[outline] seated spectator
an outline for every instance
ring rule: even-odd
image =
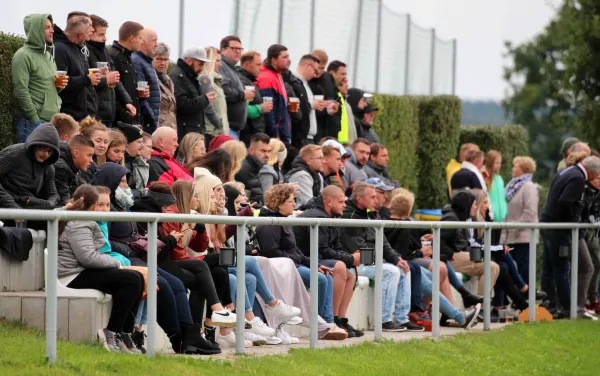
[[[160,110],[161,104],[161,94],[158,76],[152,65],[153,57],[156,53],[158,45],[158,36],[155,30],[148,28],[144,28],[141,32],[141,42],[140,49],[132,53],[131,58],[135,68],[137,82],[146,81],[149,88],[149,96],[140,99],[141,114],[140,118],[143,119],[143,130],[149,133],[154,132],[159,125]]]
[[[411,299],[410,284],[407,275],[410,269],[406,261],[401,258],[384,238],[383,249],[383,257],[385,262],[383,266],[383,330],[397,332],[407,330],[408,316]],[[349,219],[376,219],[376,191],[374,187],[365,183],[355,185],[352,195],[343,212],[342,218]],[[375,248],[375,227],[342,227],[340,231],[342,248],[350,254],[359,253],[362,248]],[[375,279],[375,265],[359,265],[357,274],[371,279]],[[392,321],[392,309],[394,309],[394,321]]]
[[[256,202],[258,207],[262,206],[263,200],[263,192],[259,174],[262,166],[268,163],[270,152],[270,137],[262,133],[253,134],[248,150],[248,154],[244,161],[240,170],[235,176],[235,180],[245,184],[246,190],[246,194],[251,202]]]
[[[108,134],[109,138],[107,149],[105,154],[98,157],[98,166],[102,166],[104,163],[109,162],[124,165],[125,162],[124,159],[125,150],[127,146],[127,140],[124,134],[120,130],[116,129],[110,129]]]
[[[455,173],[461,169],[463,161],[464,163],[468,154],[472,151],[479,151],[479,147],[475,144],[470,143],[466,143],[461,146],[457,159],[459,160],[453,159],[451,160],[446,167],[446,175],[448,191],[449,194],[448,197],[449,202],[453,194],[451,184],[451,180]]]
[[[231,170],[231,175],[227,182],[234,181],[236,175],[241,169],[243,162],[247,156],[248,152],[247,148],[243,142],[232,139],[223,143],[218,147],[228,152],[231,158],[232,165]]]
[[[346,186],[344,180],[344,167],[347,159],[351,157],[351,154],[337,141],[331,138],[321,142],[323,153],[325,158],[324,161],[324,170],[323,174],[324,178],[324,186],[333,185],[337,186],[346,192]],[[338,171],[334,173],[333,171]]]
[[[59,205],[62,206],[66,205],[82,181],[77,179],[78,174],[85,173],[89,166],[93,163],[94,147],[94,143],[88,138],[82,135],[77,135],[71,139],[70,143],[61,143],[60,156],[54,166],[55,172],[55,184],[57,192],[59,196]]]
[[[260,255],[268,258],[281,257],[286,257],[293,260],[306,287],[310,287],[310,258],[304,255],[302,251],[297,247],[293,230],[291,226],[257,226],[256,231],[257,238],[260,248]],[[323,339],[342,340],[348,338],[348,333],[335,324],[332,307],[333,295],[333,279],[331,275],[332,269],[323,265],[319,265],[319,281],[318,286],[319,294],[319,314],[330,326],[330,330]],[[292,214],[294,210],[294,199],[295,187],[289,184],[280,184],[274,186],[266,193],[265,204],[260,210],[260,217],[286,217]]]
[[[389,157],[387,148],[381,144],[371,144],[370,154],[370,158],[367,164],[364,168],[366,173],[369,178],[378,178],[382,179],[386,183],[384,184],[392,186],[397,189],[400,185],[397,181],[393,180],[389,175],[388,167]]]
[[[97,171],[99,158],[104,158],[109,144],[109,129],[102,123],[94,118],[88,117],[81,122],[80,127],[81,135],[85,136],[93,142],[94,146],[94,153],[91,164],[85,172],[79,172],[79,178],[86,184],[90,184]]]
[[[150,169],[148,183],[155,181],[163,181],[171,186],[176,181],[181,179],[186,180],[193,181],[192,175],[175,159],[174,155],[178,146],[177,138],[178,134],[174,129],[166,127],[159,127],[152,135],[153,150],[151,159],[149,163]]]
[[[141,152],[144,147],[143,138],[143,131],[136,126],[117,121],[117,128],[123,132],[127,140],[127,145],[125,149],[124,160],[124,165],[130,172],[127,177],[127,182],[129,187],[134,195],[134,198],[144,197],[149,177],[149,165],[141,156]]]
[[[366,180],[366,183],[371,185],[375,188],[376,192],[376,212],[380,219],[386,220],[390,218],[390,212],[393,187],[386,184],[382,179],[378,178],[370,178]]]
[[[143,132],[143,142],[144,146],[141,150],[140,155],[144,161],[148,162],[151,158],[152,148],[152,137],[149,133]]]
[[[69,114],[58,113],[53,115],[50,123],[55,126],[59,135],[59,140],[68,143],[70,139],[79,133],[79,124]]]
[[[487,193],[487,187],[483,176],[480,172],[483,166],[484,158],[484,152],[477,150],[471,150],[466,154],[465,159],[461,166],[461,169],[456,172],[452,177],[450,182],[452,191],[466,189],[484,189]]]
[[[55,172],[53,165],[59,160],[59,142],[58,133],[53,125],[46,123],[35,128],[24,143],[11,145],[0,151],[0,207],[18,209],[53,209],[59,202],[59,198],[55,184]]]
[[[370,151],[370,145],[369,141],[363,138],[357,138],[353,143],[351,149],[347,150],[351,156],[346,160],[343,179],[346,187],[350,187],[355,182],[365,182],[368,178],[364,167],[369,159]]]
[[[287,157],[287,150],[283,142],[275,137],[270,140],[270,154],[268,164],[263,165],[259,172],[259,176],[263,193],[276,184],[284,183],[284,176],[281,169]]]
[[[365,333],[353,328],[349,323],[346,313],[352,297],[356,280],[355,275],[348,270],[360,265],[358,254],[350,254],[344,251],[340,242],[340,236],[338,227],[319,226],[319,263],[333,269],[333,281],[334,285],[333,300],[333,311],[335,324],[343,329],[348,333],[348,337],[362,337]],[[312,200],[310,207],[297,217],[304,218],[336,218],[341,216],[346,205],[344,192],[339,188],[332,185],[324,189],[321,195]],[[294,231],[296,243],[306,256],[310,258],[310,237],[309,226],[294,226]]]
[[[192,175],[197,167],[201,167],[206,169],[222,181],[228,182],[233,180],[231,155],[222,149],[216,149],[200,157],[198,157],[192,160],[186,167]]]
[[[297,184],[296,197],[296,209],[304,208],[309,201],[314,197],[318,197],[323,189],[323,179],[320,173],[323,169],[323,162],[324,158],[321,146],[317,145],[307,145],[302,148],[299,155],[292,164],[292,168],[285,177],[288,182]]]
[[[182,139],[178,149],[177,160],[180,164],[184,166],[188,164],[193,159],[197,157],[203,156],[206,152],[206,148],[204,136],[202,134],[194,132],[190,132]]]

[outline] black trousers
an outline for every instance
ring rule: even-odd
[[[112,268],[108,269],[87,269],[81,272],[74,280],[69,283],[68,287],[75,289],[94,289],[112,295],[112,307],[107,329],[112,332],[117,333],[131,333],[135,322],[135,318],[144,288],[144,280],[142,275],[136,271]]]
[[[231,296],[229,278],[229,273],[227,267],[219,265],[219,255],[216,253],[208,253],[204,259],[204,260],[210,269],[217,294],[223,306],[233,303]],[[212,312],[209,304],[206,311],[206,317],[210,319]]]

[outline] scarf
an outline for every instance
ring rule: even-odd
[[[115,201],[116,199],[118,205],[123,208],[127,211],[134,205],[133,196],[133,195],[130,188],[129,187],[124,189],[118,186],[115,192]]]
[[[477,177],[483,190],[486,192],[488,191],[486,182],[481,173],[472,163],[468,162],[463,162],[460,168],[464,168],[469,170],[473,172]]]
[[[505,191],[505,195],[507,202],[510,202],[511,200],[523,186],[527,182],[532,180],[532,174],[525,174],[518,177],[512,179],[506,186]]]

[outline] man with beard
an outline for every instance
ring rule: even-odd
[[[369,141],[363,138],[359,138],[354,141],[350,150],[351,157],[345,162],[344,180],[345,186],[348,187],[357,181],[365,182],[368,178],[366,171],[365,173],[364,167],[369,159],[370,153],[370,145]]]

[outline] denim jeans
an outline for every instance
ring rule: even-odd
[[[159,278],[165,279],[171,289],[175,300],[175,308],[177,312],[177,316],[180,323],[186,325],[193,325],[193,320],[191,316],[191,312],[189,302],[187,295],[187,290],[179,279],[172,275],[166,272],[160,268],[158,268],[158,272]]]
[[[455,320],[458,323],[462,323],[464,319],[463,313],[451,304],[444,295],[440,293],[439,295],[440,299],[440,311],[450,318]],[[424,268],[421,268],[421,286],[423,295],[429,298],[432,298],[432,273],[428,270]]]
[[[142,300],[139,305],[135,320],[135,326],[143,325],[147,323],[147,300]]]
[[[512,256],[517,264],[517,267],[520,275],[525,284],[529,284],[529,243],[521,243],[517,244],[512,244],[508,246],[515,249],[511,252]]]
[[[239,140],[240,132],[236,130],[230,129],[229,131],[229,135],[235,139],[235,140]]]
[[[43,120],[39,120],[36,122],[32,122],[25,118],[15,118],[15,124],[17,139],[17,143],[25,143],[27,138],[39,125],[43,124]]]
[[[382,299],[383,303],[382,312],[382,322],[387,322],[392,320],[392,309],[394,309],[394,321],[398,324],[405,324],[408,320],[408,314],[410,310],[411,296],[411,286],[410,275],[406,275],[406,273],[395,265],[383,263],[382,294]],[[358,271],[359,276],[364,276],[372,280],[375,279],[375,265],[368,266],[360,265]]]
[[[552,305],[566,310],[570,309],[570,273],[570,255],[560,255],[560,247],[570,245],[570,237],[567,230],[540,230],[543,241],[542,268],[542,279],[541,277],[542,290],[546,292]]]
[[[245,275],[246,279],[245,310],[247,312],[252,311],[256,293],[263,299],[265,303],[269,303],[275,300],[264,279],[264,277],[255,257],[251,256],[245,256],[246,267],[246,271]],[[236,296],[237,276],[237,271],[235,267],[230,267],[228,270],[230,274],[230,288],[232,299],[235,303]]]
[[[463,286],[462,282],[458,277],[454,269],[450,263],[451,262],[446,262],[445,264],[447,268],[448,274],[448,278],[451,285],[453,288],[458,289]]]
[[[333,279],[331,275],[326,275],[322,273],[319,273],[318,278],[318,314],[328,323],[333,323],[334,321],[332,302],[333,298]],[[297,269],[304,284],[308,289],[310,286],[310,270],[308,267],[298,264]]]
[[[408,262],[410,268],[411,276],[411,305],[410,312],[421,312],[425,311],[424,307],[422,290],[421,285],[421,280],[422,276],[420,271],[421,267],[417,264],[409,260]]]

